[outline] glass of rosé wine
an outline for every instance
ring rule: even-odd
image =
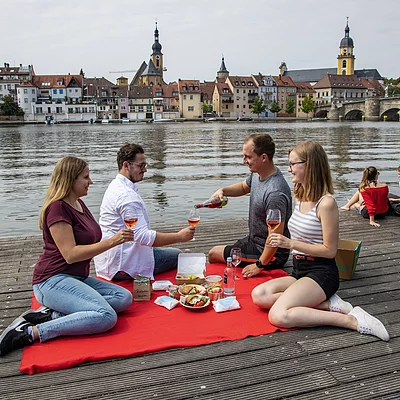
[[[136,225],[138,220],[138,216],[134,213],[133,212],[129,212],[125,214],[124,221],[125,224],[128,229],[132,229],[132,231],[135,225]]]
[[[267,212],[266,222],[269,230],[269,235],[270,235],[275,232],[276,229],[280,226],[281,222],[281,213],[279,209],[269,209]],[[267,246],[272,246],[268,244],[267,244]]]
[[[188,217],[188,222],[192,227],[196,227],[199,223],[200,221],[200,217],[199,210],[196,208],[194,208],[190,210]],[[195,241],[195,240],[194,236],[191,240],[191,241]]]

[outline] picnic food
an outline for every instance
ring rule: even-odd
[[[187,295],[189,296],[182,297],[181,300],[181,304],[189,308],[201,308],[207,306],[210,302],[210,301],[209,297],[200,295]]]
[[[203,294],[205,293],[205,289],[203,286],[199,285],[185,285],[179,289],[181,295],[188,295]]]

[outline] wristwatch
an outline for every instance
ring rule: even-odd
[[[256,266],[261,269],[265,269],[267,266],[268,265],[263,265],[261,261],[258,259],[256,262]]]

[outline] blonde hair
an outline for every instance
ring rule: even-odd
[[[45,213],[49,205],[54,202],[62,199],[69,195],[74,183],[77,178],[87,166],[87,163],[83,160],[73,156],[66,156],[58,161],[53,171],[50,182],[39,217],[39,227],[42,231],[43,228]]]
[[[305,173],[304,184],[297,183],[294,187],[294,195],[297,200],[315,202],[328,193],[333,194],[334,192],[331,174],[327,155],[324,149],[318,142],[312,141],[306,141],[295,146],[293,149],[289,150],[289,155],[293,150],[305,165]]]

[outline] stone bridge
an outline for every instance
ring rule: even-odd
[[[400,105],[400,97],[372,97],[362,100],[352,101],[348,101],[340,104],[322,105],[315,108],[314,114],[316,118],[327,118],[331,120],[358,120],[377,121],[382,120],[395,121],[399,121]]]

